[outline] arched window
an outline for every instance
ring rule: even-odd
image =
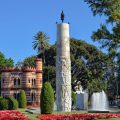
[[[34,85],[34,82],[32,78],[32,85]]]
[[[32,86],[35,86],[36,84],[36,79],[32,79]]]
[[[31,98],[33,103],[35,100],[35,93],[33,93],[35,92],[31,93]]]
[[[31,80],[29,78],[28,82],[30,83]]]
[[[18,77],[18,86],[20,86],[20,79]]]
[[[36,85],[36,79],[34,79],[34,85]]]
[[[16,86],[17,80],[16,82],[16,78],[14,78],[14,86]]]

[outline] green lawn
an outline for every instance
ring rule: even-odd
[[[40,120],[36,118],[37,114],[32,114],[24,111],[27,109],[19,109],[17,110],[26,115],[27,115],[30,120]]]

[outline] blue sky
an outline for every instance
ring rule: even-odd
[[[32,49],[32,42],[34,39],[34,35],[39,31],[44,31],[50,38],[50,43],[53,44],[56,40],[56,21],[60,23],[60,14],[62,10],[64,10],[65,16],[65,20],[66,22],[70,22],[70,36],[78,39],[82,39],[86,41],[91,44],[98,46],[98,44],[94,43],[91,39],[90,37],[93,31],[94,31],[98,28],[100,24],[104,22],[104,18],[103,18],[99,16],[93,17],[92,13],[90,9],[87,4],[82,1],[84,0],[1,0],[0,3],[0,51],[4,53],[7,58],[11,57],[15,62],[15,63],[20,60],[22,60],[26,57],[37,54],[37,51],[36,51]]]

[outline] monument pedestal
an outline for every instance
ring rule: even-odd
[[[77,96],[76,105],[76,109],[79,110],[88,110],[88,93],[78,93]]]

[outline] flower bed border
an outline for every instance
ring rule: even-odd
[[[97,113],[93,114],[89,114],[85,113],[87,114],[45,114],[47,115],[43,114],[36,116],[41,120],[73,120],[77,119],[86,120],[93,120],[97,118],[97,119],[101,119],[104,118],[102,119],[109,118],[120,118],[120,114],[114,114],[110,113],[106,114],[99,114]]]
[[[30,120],[27,116],[18,111],[12,110],[3,110],[5,111],[0,111],[0,120]]]

